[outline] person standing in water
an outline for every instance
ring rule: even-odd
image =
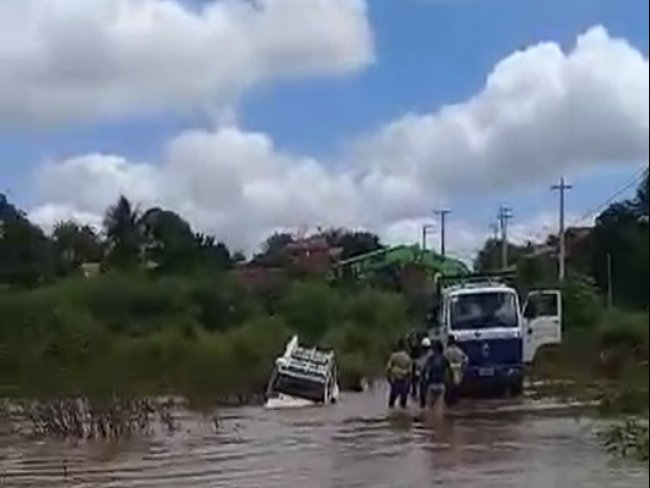
[[[406,408],[410,386],[410,380],[412,369],[412,361],[407,349],[405,339],[400,339],[395,350],[389,359],[387,366],[387,376],[390,386],[389,399],[388,404],[389,408],[394,408],[396,401],[399,400],[399,404],[402,408]]]
[[[423,379],[422,372],[431,351],[431,341],[428,336],[423,336],[419,345],[419,356],[414,360],[413,367],[413,376],[412,381],[413,395],[414,399],[418,399],[420,396],[420,392],[422,388]]]
[[[451,376],[451,368],[449,362],[444,354],[444,347],[440,341],[434,341],[432,344],[431,352],[428,356],[422,372],[422,383],[420,395],[420,405],[422,408],[431,407],[436,414],[440,416],[444,414],[445,390]]]
[[[452,374],[447,388],[446,401],[448,405],[453,405],[458,401],[460,385],[462,383],[464,372],[468,362],[468,357],[458,345],[453,335],[449,335],[447,343],[447,347],[445,351],[445,356],[449,362]]]

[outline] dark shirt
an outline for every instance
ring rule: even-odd
[[[431,353],[427,359],[422,372],[423,380],[428,384],[446,384],[451,369],[448,360],[443,354],[435,353]]]

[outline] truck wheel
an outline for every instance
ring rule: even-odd
[[[523,384],[523,380],[519,380],[510,387],[510,394],[514,397],[518,397],[522,395],[523,393],[524,388]]]

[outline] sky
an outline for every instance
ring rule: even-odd
[[[448,208],[448,251],[468,260],[490,234],[500,204],[513,207],[511,237],[518,241],[541,239],[557,228],[558,195],[549,189],[563,175],[573,186],[566,197],[569,224],[589,224],[600,204],[626,186],[633,193],[635,178],[648,161],[648,1],[626,0],[150,0],[3,0],[0,4],[0,188],[46,230],[68,217],[99,226],[103,211],[122,193],[143,207],[159,205],[179,212],[199,230],[212,233],[234,248],[251,251],[273,230],[300,232],[320,227],[343,226],[373,230],[388,242],[419,242],[422,223],[435,223],[434,208]],[[437,247],[437,230],[429,244]]]

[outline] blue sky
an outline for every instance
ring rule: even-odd
[[[330,157],[339,150],[341,141],[409,111],[427,111],[468,98],[481,89],[487,74],[498,60],[514,51],[547,39],[568,46],[574,44],[576,35],[594,25],[602,24],[614,35],[623,37],[648,55],[648,1],[592,0],[497,0],[483,1],[461,0],[372,0],[370,13],[371,21],[375,29],[379,62],[359,76],[337,81],[301,82],[275,85],[249,94],[244,103],[243,119],[246,126],[271,133],[280,145]],[[524,219],[543,209],[555,210],[556,197],[544,182],[533,189],[529,187],[500,196],[487,195],[481,198],[480,212],[474,199],[463,198],[450,202],[456,216],[483,222],[486,234],[501,202],[515,206],[518,217]],[[568,211],[580,215],[597,205],[629,180],[638,167],[632,166],[619,169],[598,169],[573,176],[575,187],[567,203]]]
[[[368,7],[368,21],[374,37],[374,62],[343,75],[310,76],[265,80],[242,92],[232,104],[237,126],[245,131],[264,133],[282,152],[315,158],[325,166],[338,164],[354,141],[409,113],[435,113],[444,105],[466,102],[483,89],[487,76],[498,62],[516,51],[546,41],[555,42],[566,50],[572,49],[578,36],[597,24],[604,26],[612,38],[623,38],[648,59],[648,1],[622,0],[370,0]],[[152,115],[135,112],[114,117],[68,121],[52,125],[3,123],[0,127],[0,188],[8,190],[12,199],[27,209],[46,203],[33,181],[44,160],[61,161],[75,156],[93,153],[115,154],[134,162],[142,161],[156,164],[162,157],[166,142],[188,129],[213,127],[215,123],[202,109],[165,110]],[[445,195],[444,200],[453,211],[453,219],[486,233],[500,203],[512,204],[518,221],[539,219],[539,214],[555,212],[557,197],[548,190],[551,175],[536,182],[511,186],[504,190]],[[639,160],[626,165],[582,167],[568,174],[575,187],[569,198],[569,214],[580,214],[604,199],[630,179],[640,166]]]

